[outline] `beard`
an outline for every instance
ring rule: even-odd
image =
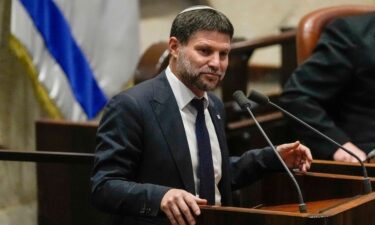
[[[201,68],[198,68],[192,65],[191,61],[188,60],[183,51],[179,51],[179,56],[176,63],[177,73],[182,82],[189,87],[194,87],[200,90],[205,91],[211,91],[217,88],[221,82],[222,78],[226,74],[220,71],[216,71],[212,69],[207,65]],[[218,76],[216,80],[210,79],[205,79],[203,75],[208,73],[211,74],[215,74]]]

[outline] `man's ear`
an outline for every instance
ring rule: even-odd
[[[169,51],[170,55],[174,58],[178,58],[177,57],[179,50],[179,49],[181,45],[177,38],[172,36],[172,37],[169,38],[169,43],[167,44],[169,44],[168,48],[169,46]]]

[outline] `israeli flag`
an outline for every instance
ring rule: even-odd
[[[10,47],[21,61],[22,60],[34,85],[38,97],[52,117],[73,120],[89,120],[95,118],[107,102],[110,97],[119,92],[132,77],[139,57],[139,17],[138,0],[12,0]]]

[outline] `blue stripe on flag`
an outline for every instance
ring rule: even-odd
[[[41,34],[47,47],[51,54],[60,65],[67,77],[75,97],[82,107],[90,120],[103,108],[107,101],[106,97],[98,85],[89,64],[81,50],[75,41],[68,24],[60,10],[52,0],[21,0],[22,3],[32,19],[35,25]]]

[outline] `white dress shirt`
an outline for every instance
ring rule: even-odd
[[[193,98],[198,98],[193,92],[174,75],[168,66],[166,70],[166,76],[177,102],[182,119],[189,147],[194,177],[195,185],[196,195],[199,196],[199,188],[198,165],[199,162],[198,157],[198,149],[196,137],[195,132],[195,124],[197,113],[196,109],[189,104]],[[221,153],[219,143],[211,117],[207,108],[209,103],[207,94],[205,91],[203,98],[205,99],[204,104],[205,109],[204,111],[206,124],[209,134],[212,153],[213,164],[214,168],[215,184],[215,201],[216,205],[221,205],[221,195],[218,188],[218,183],[220,182],[222,175],[221,167],[222,163]]]

